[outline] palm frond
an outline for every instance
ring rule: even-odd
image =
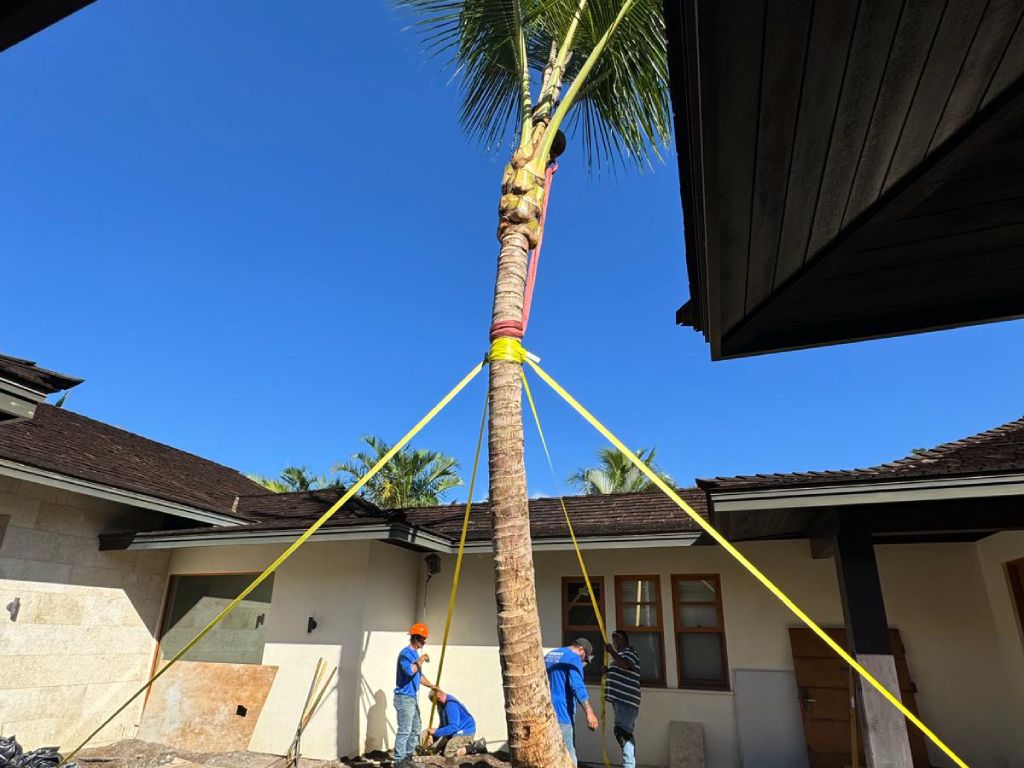
[[[569,113],[569,132],[582,138],[586,156],[592,168],[642,167],[660,159],[662,151],[671,141],[671,116],[668,87],[668,68],[662,4],[657,0],[637,0],[611,36],[582,86]],[[590,51],[611,24],[622,5],[622,0],[590,0],[578,38],[578,45],[584,51]],[[576,73],[587,60],[585,53],[574,60]]]
[[[560,107],[570,134],[580,137],[590,168],[651,165],[669,142],[671,122],[667,82],[668,72],[663,13],[660,0],[587,0],[581,5],[580,0],[396,0],[419,17],[417,26],[429,53],[444,57],[462,94],[461,123],[466,132],[490,149],[505,146],[521,132],[529,91],[523,89],[523,47],[526,51],[525,71],[536,87],[553,45],[560,46],[578,13],[579,21],[569,49],[560,52],[562,57],[571,57],[564,81],[568,87]]]
[[[447,491],[463,484],[457,473],[459,465],[457,460],[442,453],[425,449],[416,449],[406,446],[395,454],[389,462],[372,478],[364,486],[360,494],[382,508],[390,509],[415,506],[433,506],[441,503]],[[363,437],[363,441],[371,450],[354,453],[349,460],[337,463],[332,469],[354,480],[360,478],[386,454],[391,450],[391,446],[379,437],[368,435]]]
[[[567,480],[568,484],[586,495],[613,493],[632,493],[654,491],[656,487],[651,480],[620,452],[611,448],[602,448],[597,451],[598,465],[594,467],[582,468],[571,474]],[[636,450],[636,456],[666,482],[671,483],[671,478],[653,464],[656,448]]]

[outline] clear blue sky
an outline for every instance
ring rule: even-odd
[[[1,350],[87,379],[68,399],[71,409],[247,471],[270,473],[291,462],[321,470],[353,451],[364,432],[395,439],[484,353],[491,300],[500,160],[486,156],[461,135],[456,118],[458,95],[385,0],[297,3],[100,0],[76,15],[0,56],[0,247],[8,271],[0,306]],[[1019,322],[714,364],[700,335],[674,325],[673,314],[687,294],[675,158],[651,174],[589,180],[576,146],[571,143],[553,192],[543,265],[527,346],[543,357],[545,366],[631,445],[657,446],[662,465],[680,484],[705,475],[850,467],[883,461],[1019,417],[1024,411],[1024,326]],[[546,393],[540,398],[560,477],[588,462],[601,439]],[[424,435],[420,444],[453,453],[468,466],[483,397],[484,377]],[[531,430],[527,432],[531,494],[555,490]]]

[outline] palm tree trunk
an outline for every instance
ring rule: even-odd
[[[505,360],[492,360],[489,372],[489,469],[498,616],[498,635],[511,760],[515,768],[559,768],[570,766],[553,710],[544,662],[535,585],[524,460],[520,364]],[[493,322],[521,321],[528,252],[531,242],[517,227],[503,227],[493,307]]]

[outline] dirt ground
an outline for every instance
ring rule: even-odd
[[[200,768],[284,768],[284,760],[280,756],[250,752],[198,753],[138,740],[124,740],[110,745],[84,750],[75,759],[81,768]],[[509,764],[490,754],[463,758],[423,757],[416,759],[421,765],[439,768],[508,768]],[[381,753],[334,762],[301,758],[298,768],[374,768],[388,764]]]

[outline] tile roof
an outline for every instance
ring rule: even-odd
[[[916,451],[901,459],[871,467],[845,470],[747,475],[698,479],[698,486],[710,490],[748,490],[865,482],[887,482],[905,480],[1024,472],[1024,417],[986,431],[929,449]]]
[[[577,537],[647,535],[694,532],[700,528],[671,501],[661,493],[640,493],[564,497]],[[338,498],[338,489],[305,493],[281,494],[259,498],[258,512],[251,499],[242,498],[238,510],[258,522],[223,527],[135,533],[134,541],[169,535],[200,536],[249,535],[307,527]],[[458,541],[465,510],[464,503],[433,507],[392,510],[380,510],[362,500],[353,500],[321,528],[328,531],[375,523],[403,523],[444,538],[453,544]],[[559,539],[569,536],[558,498],[530,499],[531,534],[535,540]],[[474,503],[467,539],[472,542],[488,541],[491,536],[489,503]],[[706,493],[699,489],[683,489],[678,492],[700,514],[706,517]]]
[[[235,470],[64,409],[40,403],[33,419],[0,425],[0,458],[99,484],[223,514],[232,514],[236,496],[270,495],[269,491]]]

